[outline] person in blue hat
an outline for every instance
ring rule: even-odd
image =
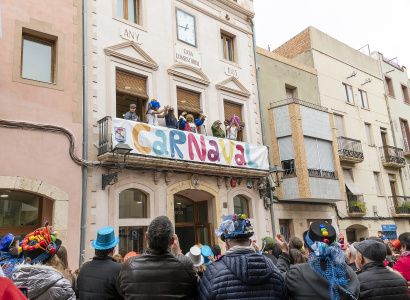
[[[214,254],[212,252],[211,248],[209,246],[205,245],[206,246],[201,247],[201,253],[204,258],[204,262],[205,266],[209,266],[212,262],[211,258],[209,257],[214,258]]]
[[[148,107],[147,112],[146,112],[148,124],[150,125],[159,126],[158,119],[159,118],[164,118],[165,116],[163,113],[170,108],[167,106],[163,109],[160,110],[159,108],[161,107],[160,103],[154,99],[153,99],[149,102]]]
[[[108,226],[99,229],[97,233],[97,238],[92,242],[92,246],[95,250],[95,255],[93,260],[83,265],[77,280],[77,295],[81,300],[114,299],[123,299],[118,293],[116,289],[116,284],[121,268],[121,264],[118,264],[112,257],[114,254],[115,248],[120,239],[116,236],[115,236],[113,227]]]
[[[14,265],[20,261],[22,261],[22,259],[19,260],[19,250],[18,252],[19,242],[20,236],[14,236],[13,234],[9,233],[3,237],[0,241],[0,266],[4,264],[5,263],[11,263],[11,265]]]
[[[227,250],[224,256],[223,256],[213,263],[209,265],[202,279],[199,290],[199,298],[203,300],[208,299],[281,299],[287,299],[287,291],[285,281],[271,260],[260,254],[257,254],[255,250],[251,245],[251,238],[254,234],[250,220],[245,215],[239,214],[222,216],[223,221],[215,233],[225,244]]]

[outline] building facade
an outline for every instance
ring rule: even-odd
[[[342,232],[346,234],[348,241],[360,240],[376,234],[379,229],[396,227],[398,231],[387,233],[392,236],[409,230],[409,222],[405,216],[398,216],[395,211],[395,205],[391,197],[395,189],[398,196],[403,192],[403,188],[400,170],[405,167],[402,152],[394,146],[393,137],[386,102],[384,96],[384,83],[380,71],[378,61],[352,48],[314,28],[310,27],[305,30],[272,52],[317,69],[321,106],[326,107],[333,116],[334,122],[333,129],[337,137],[339,158],[342,169],[338,174],[339,180],[343,180],[345,188],[347,201],[337,202],[339,226]]]
[[[140,252],[145,250],[144,236],[148,225],[156,216],[167,215],[173,222],[183,251],[197,243],[212,245],[220,242],[214,234],[223,214],[242,213],[251,219],[257,239],[270,233],[270,216],[259,196],[258,181],[268,174],[267,151],[262,142],[254,59],[252,23],[247,19],[254,16],[252,1],[215,1],[193,0],[153,1],[143,0],[88,1],[88,92],[89,96],[88,141],[88,159],[112,163],[112,150],[121,138],[132,148],[128,164],[115,181],[103,189],[101,178],[114,170],[106,168],[88,168],[86,260],[94,255],[89,242],[95,238],[98,228],[109,225],[114,227],[121,240],[117,250],[120,254],[132,251]],[[204,125],[199,127],[200,135],[166,128],[164,119],[159,118],[159,126],[148,126],[146,112],[149,99],[157,99],[163,107],[169,105],[174,106],[176,118],[185,110],[199,119],[201,113],[207,116]],[[215,120],[228,121],[235,114],[246,125],[238,136],[240,143],[212,137],[211,126]],[[122,119],[131,103],[136,104],[136,110],[142,122],[126,121]],[[257,152],[264,165],[252,163],[252,156]]]
[[[0,154],[1,165],[0,172],[0,236],[10,233],[17,235],[25,235],[48,222],[58,233],[58,238],[62,240],[69,254],[68,258],[70,267],[75,268],[78,264],[81,198],[81,167],[73,161],[81,155],[82,131],[82,51],[81,24],[81,1],[62,2],[48,1],[24,1],[24,5],[16,5],[16,1],[1,1],[1,35],[0,42],[2,46],[0,57],[0,136],[4,142]]]

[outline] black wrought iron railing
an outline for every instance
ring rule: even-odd
[[[107,116],[98,121],[99,131],[99,140],[98,155],[108,152],[111,150],[111,135],[109,132],[109,120],[112,118],[109,116]]]
[[[296,169],[294,168],[290,168],[292,169],[287,169],[283,170],[285,171],[283,174],[283,178],[288,178],[295,177],[297,176],[296,171]]]
[[[337,138],[339,156],[344,157],[363,159],[365,159],[364,158],[361,141],[341,136]]]
[[[390,196],[389,198],[392,203],[393,203],[395,208],[395,212],[398,214],[410,214],[410,197],[406,196]]]
[[[382,162],[389,163],[395,163],[403,165],[405,165],[405,160],[403,152],[403,149],[397,148],[390,146],[382,146],[384,147],[380,147],[380,150]]]
[[[320,177],[326,178],[330,178],[334,179],[335,178],[339,178],[337,177],[337,173],[336,171],[332,171],[317,169],[309,168],[308,170],[309,176]]]

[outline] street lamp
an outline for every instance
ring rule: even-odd
[[[286,171],[280,167],[279,168],[276,164],[274,167],[270,169],[269,174],[270,172],[270,177],[272,181],[273,182],[275,183],[275,187],[280,187],[280,184],[284,181],[280,179],[279,173],[280,174],[284,175],[282,174]],[[275,181],[274,175],[275,174],[276,179]],[[283,176],[282,177],[283,179]]]
[[[108,175],[102,174],[102,189],[104,190],[107,185],[110,185],[111,182],[114,178],[117,179],[118,173],[123,171],[123,168],[128,164],[129,158],[130,153],[132,150],[129,145],[123,142],[119,142],[111,151],[113,155],[115,167],[119,168],[119,171],[114,172]]]

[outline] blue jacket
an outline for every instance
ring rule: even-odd
[[[270,259],[262,255],[254,253],[243,253],[237,252],[222,257],[208,267],[202,279],[199,290],[199,295],[201,300],[210,299],[256,299],[260,300],[267,299],[287,299],[287,289],[285,281],[279,271],[274,265]]]
[[[17,264],[15,263],[20,263],[24,261],[24,260],[22,257],[20,260],[18,259],[19,255],[12,255],[11,253],[7,252],[0,252],[0,265],[2,265],[9,262],[13,265]]]

